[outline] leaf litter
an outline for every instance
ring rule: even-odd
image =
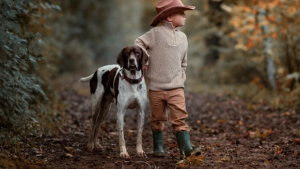
[[[162,158],[156,158],[152,156],[152,133],[150,125],[150,105],[146,107],[143,137],[143,148],[148,157],[146,159],[138,157],[136,153],[136,137],[137,115],[135,111],[129,110],[125,116],[125,123],[124,127],[126,144],[130,159],[126,160],[119,158],[118,134],[115,114],[116,108],[113,104],[111,110],[99,131],[98,138],[104,150],[91,152],[87,151],[86,147],[91,123],[91,109],[90,96],[85,92],[77,92],[79,91],[88,90],[87,86],[76,88],[70,85],[75,83],[66,83],[61,89],[60,96],[65,105],[65,108],[58,108],[57,113],[65,117],[66,122],[57,135],[49,136],[42,136],[34,140],[34,144],[24,146],[21,153],[12,153],[11,157],[14,161],[29,167],[38,165],[43,168],[111,168],[115,165],[116,168],[123,166],[125,168],[138,168],[143,164],[145,169],[149,164],[153,168],[186,168],[191,167],[214,168],[265,168],[266,166],[270,168],[300,168],[300,134],[299,130],[300,118],[300,114],[294,110],[286,108],[282,110],[270,109],[264,109],[265,105],[251,110],[244,101],[224,95],[197,94],[186,92],[186,104],[189,116],[186,120],[190,127],[191,133],[191,141],[194,146],[200,146],[202,151],[200,156],[187,158],[176,165],[179,160],[179,151],[176,145],[176,137],[172,133],[172,126],[169,122],[165,124],[164,139],[164,149],[166,153],[166,157]],[[10,151],[8,147],[3,147],[1,151]]]

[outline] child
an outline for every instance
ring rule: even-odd
[[[163,148],[163,139],[162,132],[164,128],[164,122],[168,120],[166,112],[166,106],[168,106],[170,110],[169,120],[172,124],[173,130],[176,136],[181,155],[181,159],[189,156],[195,153],[200,154],[200,148],[192,148],[190,140],[189,127],[185,122],[185,120],[188,116],[186,109],[184,93],[184,83],[186,79],[187,54],[188,44],[186,35],[178,29],[185,25],[186,16],[184,12],[186,10],[192,10],[196,8],[193,6],[186,6],[179,0],[160,0],[156,6],[157,15],[151,23],[152,29],[135,40],[135,44],[142,48],[150,58],[144,69],[146,71],[145,75],[149,80],[149,98],[152,111],[151,115],[151,126],[153,133],[153,143],[154,151],[153,155],[157,157],[164,157],[165,155]]]

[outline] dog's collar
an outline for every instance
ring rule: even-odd
[[[142,74],[140,78],[138,79],[132,79],[126,76],[126,73],[123,71],[122,70],[123,77],[125,80],[131,84],[135,84],[139,83],[143,80],[144,74],[142,70]]]

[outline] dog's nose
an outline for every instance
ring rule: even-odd
[[[130,58],[129,61],[130,63],[134,63],[134,59],[132,58]]]

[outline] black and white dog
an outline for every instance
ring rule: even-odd
[[[125,143],[123,127],[124,123],[124,117],[126,110],[136,108],[138,112],[138,118],[136,150],[139,157],[147,157],[142,147],[142,134],[144,122],[144,110],[146,106],[147,98],[147,91],[142,69],[149,58],[143,51],[142,49],[137,46],[126,46],[119,54],[117,60],[118,65],[109,65],[101,67],[93,74],[87,77],[81,78],[79,82],[90,82],[90,88],[92,104],[92,122],[91,129],[87,146],[90,151],[97,149],[102,148],[97,138],[97,134],[101,124],[107,115],[109,111],[112,102],[116,99],[117,109],[117,121],[119,138],[120,154],[120,158],[128,158],[130,157],[127,151]]]

